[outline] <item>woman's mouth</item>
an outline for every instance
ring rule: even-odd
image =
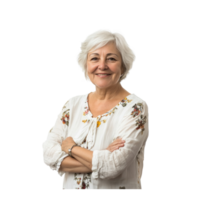
[[[95,74],[99,77],[102,78],[110,76],[112,74]]]

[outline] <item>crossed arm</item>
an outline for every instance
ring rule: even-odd
[[[75,146],[72,150],[72,156],[75,158],[73,158],[69,156],[64,159],[63,160],[61,164],[60,170],[63,171],[67,172],[82,173],[87,173],[92,172],[91,168],[92,164],[92,160],[93,152],[91,151],[78,146]],[[85,155],[81,155],[84,154],[85,152]]]

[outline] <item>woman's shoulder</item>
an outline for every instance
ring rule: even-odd
[[[86,99],[87,94],[82,94],[84,95],[77,95],[67,99],[64,104],[62,109],[64,109],[68,107],[73,107],[79,104],[84,104]]]
[[[125,98],[125,103],[124,101],[126,109],[124,110],[126,110],[125,113],[127,112],[129,113],[131,109],[131,114],[132,112],[132,110],[139,110],[143,111],[142,110],[146,112],[148,112],[148,107],[146,101],[142,98],[133,93],[129,95]]]

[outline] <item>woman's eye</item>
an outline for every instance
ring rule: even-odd
[[[96,57],[94,57],[90,60],[97,60],[99,58]]]
[[[93,58],[90,60],[96,60],[98,58]],[[107,59],[116,60],[113,58],[109,58]]]
[[[117,59],[111,57],[107,59],[114,61]]]

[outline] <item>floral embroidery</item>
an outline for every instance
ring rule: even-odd
[[[85,111],[83,113],[84,116],[88,115],[89,111],[89,109],[86,105],[86,107],[84,107]],[[87,123],[85,122],[89,123],[90,121],[90,119],[85,119],[87,120],[82,120],[83,123]],[[88,99],[87,101],[84,103],[88,103]]]
[[[105,123],[106,121],[107,120],[103,120],[99,121],[98,119],[97,124],[97,129],[101,124],[101,122]],[[106,114],[106,116],[107,116],[107,115]],[[100,119],[100,118],[99,117],[99,119]]]
[[[83,113],[84,116],[88,114],[89,110],[88,107],[84,107],[85,111]]]
[[[90,119],[86,119],[88,120],[82,120],[83,123],[87,123],[85,122],[89,123],[90,121]]]
[[[101,125],[101,121],[97,121],[97,128]]]
[[[69,123],[69,110],[71,109],[67,109],[67,110],[63,112],[61,120],[62,120],[62,123],[67,125],[68,127]]]
[[[81,185],[81,177],[77,177],[78,174],[81,174],[79,173],[75,173],[74,176],[74,180],[75,180],[78,187],[75,189],[79,189],[79,188]]]
[[[143,109],[143,105],[142,103],[138,103],[136,104],[131,108],[134,108],[132,112],[131,113],[132,116],[135,117],[139,115],[140,115],[138,119],[136,121],[136,126],[137,126],[136,130],[141,129],[142,129],[142,132],[141,133],[143,134],[144,129],[145,131],[144,126],[146,122],[146,116],[142,115],[141,113]]]
[[[66,104],[70,101],[69,100],[65,100],[63,104],[61,105],[60,110],[62,110],[66,108]]]
[[[140,114],[143,109],[143,104],[142,103],[138,103],[136,104],[131,108],[134,108],[132,112],[131,111],[131,115],[133,115],[133,117],[134,117]]]
[[[81,189],[84,189],[89,187],[89,183],[91,182],[91,173],[86,173],[88,174],[84,174],[83,181],[82,180],[82,185]]]
[[[118,188],[120,189],[125,189],[125,186],[121,187]]]
[[[136,120],[137,129],[136,127],[137,131],[138,129],[142,129],[142,134],[143,132],[145,129],[144,130],[144,125],[146,122],[146,116],[140,115],[139,119]]]
[[[100,116],[97,121],[97,129],[101,124],[101,122],[105,123],[107,121],[105,120],[101,120],[101,119],[103,116]],[[85,122],[89,123],[90,121],[90,119],[85,119],[87,120],[82,120],[83,123],[87,123]],[[107,115],[104,115],[107,116],[111,114],[111,111],[109,114],[109,111]],[[85,113],[85,112],[84,111],[84,113]],[[113,111],[113,113],[114,113],[114,112]],[[84,114],[83,113],[83,115],[84,115]]]
[[[133,101],[126,98],[122,100],[118,105],[121,104],[124,108],[127,104],[128,103],[130,102]]]

